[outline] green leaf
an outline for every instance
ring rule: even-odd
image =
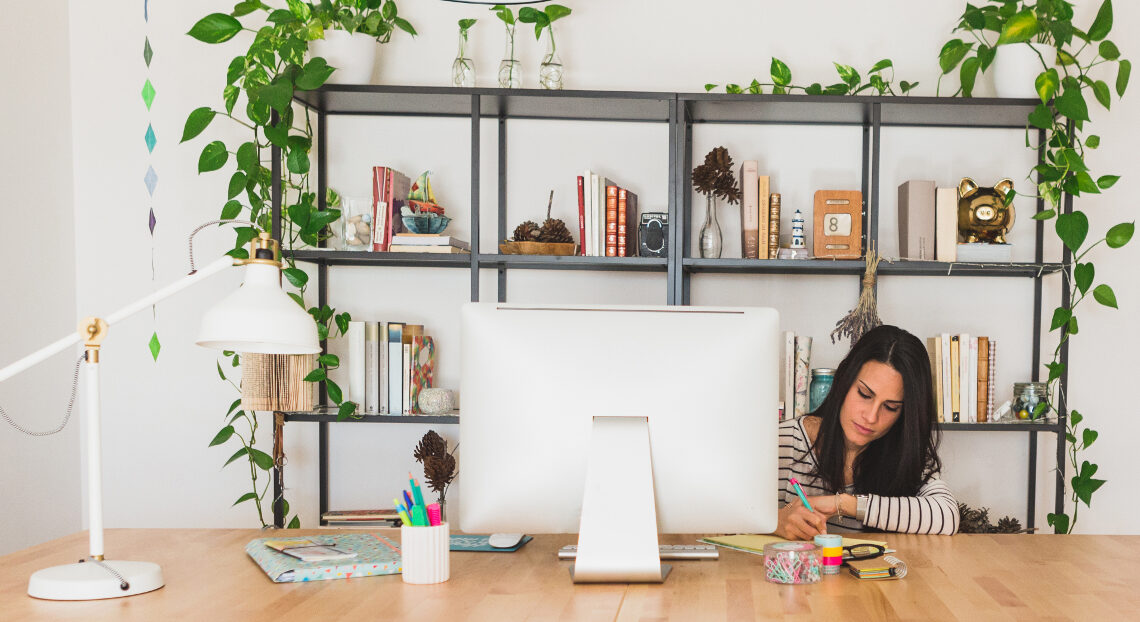
[[[260,166],[257,148],[253,142],[247,142],[238,147],[236,154],[236,161],[238,169],[245,172],[250,177],[256,176]]]
[[[336,69],[328,65],[324,58],[317,57],[306,63],[301,74],[296,81],[296,87],[302,90],[313,90],[318,88],[324,84]]]
[[[335,355],[331,354],[324,354],[319,357],[317,362],[321,365],[333,368],[339,367],[339,357]]]
[[[290,11],[299,21],[307,22],[311,17],[311,10],[308,5],[300,0],[287,0],[287,4]]]
[[[851,66],[833,62],[833,64],[841,78],[845,83],[852,87],[858,85],[861,80],[860,74]]]
[[[711,83],[706,83],[704,86],[706,92],[710,92],[714,89],[719,85]]]
[[[1071,311],[1067,308],[1063,307],[1057,307],[1055,310],[1052,318],[1050,331],[1056,330],[1067,324],[1072,315]]]
[[[241,404],[241,398],[239,398],[234,400],[231,404],[226,414],[227,416],[234,412]]]
[[[1031,414],[1031,419],[1035,420],[1041,418],[1044,414],[1048,408],[1048,402],[1042,401],[1035,405],[1032,415]]]
[[[1040,129],[1051,129],[1053,121],[1053,114],[1049,108],[1044,104],[1038,104],[1034,111],[1028,115],[1028,120],[1031,125]]]
[[[1086,172],[1089,170],[1080,154],[1075,149],[1063,149],[1058,152],[1064,159],[1065,164],[1072,172]]]
[[[222,468],[224,468],[238,459],[246,455],[249,449],[245,446],[243,446],[235,452],[224,464]]]
[[[341,403],[343,397],[341,389],[336,383],[329,379],[326,383],[326,387],[329,399],[334,403],[338,404]]]
[[[1041,212],[1036,213],[1031,217],[1036,220],[1047,220],[1052,218],[1056,215],[1054,210],[1045,210]]]
[[[209,43],[220,43],[228,40],[242,30],[240,22],[232,16],[221,13],[213,13],[203,18],[196,23],[187,34],[202,42]]]
[[[477,23],[477,19],[458,19],[458,25],[462,33],[463,32],[467,32],[471,27]]]
[[[1098,52],[1100,56],[1108,60],[1117,60],[1120,55],[1119,49],[1117,47],[1113,42],[1107,40],[1100,43]]]
[[[884,69],[888,68],[893,67],[893,62],[889,59],[883,59],[873,65],[868,71],[869,74],[875,73]]]
[[[1076,174],[1076,179],[1080,193],[1095,194],[1100,193],[1100,190],[1096,183],[1088,172],[1081,171]]]
[[[977,55],[979,59],[981,72],[985,72],[993,62],[996,56],[996,48],[987,46],[983,44],[979,44]]]
[[[247,492],[238,499],[238,500],[234,502],[233,506],[235,506],[246,501],[252,500],[257,498],[256,493],[252,492]]]
[[[288,524],[286,528],[289,529],[299,529],[301,526],[298,515],[294,515],[290,522]]]
[[[960,83],[964,97],[971,97],[980,65],[979,59],[975,56],[966,59],[961,65],[960,78]]]
[[[741,87],[736,84],[726,84],[726,93],[733,94],[740,94],[743,92]]]
[[[1075,335],[1079,333],[1078,321],[1077,317],[1073,316],[1069,321],[1066,331],[1067,335]]]
[[[242,75],[245,71],[246,65],[246,56],[238,56],[233,58],[227,70],[227,85],[233,85]]]
[[[748,92],[751,94],[762,94],[763,90],[762,86],[757,79],[753,79],[748,88]]]
[[[1032,9],[1026,9],[1014,15],[1007,20],[996,43],[998,45],[1027,42],[1040,31],[1040,26],[1036,15]]]
[[[1045,382],[1052,382],[1065,373],[1065,363],[1046,363],[1045,365],[1049,370],[1049,379]]]
[[[1093,282],[1095,277],[1095,266],[1090,262],[1088,263],[1077,263],[1074,269],[1074,279],[1079,291],[1082,295],[1086,294]]]
[[[1087,216],[1082,211],[1075,211],[1069,214],[1062,214],[1058,216],[1055,228],[1058,236],[1071,251],[1076,252],[1083,243],[1087,235],[1089,227]]]
[[[307,153],[303,150],[294,149],[290,149],[286,158],[287,169],[294,174],[303,175],[307,173],[310,169],[310,160]]]
[[[273,466],[273,460],[271,456],[259,450],[252,448],[249,449],[249,454],[256,466],[266,471],[270,471]]]
[[[319,368],[315,369],[305,376],[304,381],[307,382],[316,382],[325,381],[327,378],[327,372],[323,369]]]
[[[1131,69],[1131,62],[1126,60],[1119,61],[1118,73],[1116,81],[1116,89],[1118,96],[1123,96],[1129,81]]]
[[[220,365],[220,361],[217,364],[217,370],[218,374],[223,381],[227,380],[222,369]]]
[[[282,114],[290,105],[293,94],[293,86],[290,80],[285,76],[278,76],[269,84],[257,90],[256,97],[260,103],[267,105]]]
[[[1069,523],[1069,516],[1064,513],[1059,514],[1049,513],[1047,516],[1047,520],[1049,525],[1054,527],[1054,533],[1059,534],[1064,534],[1068,533]]]
[[[342,313],[335,316],[335,321],[338,328],[342,334],[347,333],[351,319],[350,313]]]
[[[954,69],[971,50],[974,44],[965,42],[959,39],[953,39],[944,44],[939,55],[939,64],[943,74],[947,74]]]
[[[773,83],[780,86],[786,86],[790,84],[792,79],[792,72],[784,62],[772,56],[770,67],[770,72]]]
[[[1113,22],[1113,13],[1111,0],[1105,0],[1101,6],[1093,23],[1090,27],[1087,33],[1089,40],[1094,41],[1099,41],[1105,39],[1108,35],[1112,28]]]
[[[1105,482],[1105,480],[1094,479],[1090,478],[1082,478],[1074,477],[1071,482],[1074,492],[1078,499],[1087,505],[1091,505],[1091,497]]]
[[[1099,433],[1094,430],[1090,429],[1085,429],[1083,432],[1083,447],[1087,448],[1093,444],[1097,438]]]
[[[1116,184],[1120,177],[1116,175],[1104,175],[1099,178],[1096,182],[1097,186],[1101,189],[1107,190]]]
[[[299,306],[303,308],[305,306],[302,298],[299,294],[292,292],[287,293]]]
[[[223,97],[227,114],[232,114],[235,105],[241,90],[237,86],[229,85],[224,88]]]
[[[239,194],[245,189],[248,179],[247,175],[240,171],[236,171],[231,177],[228,186],[227,195],[227,199],[232,199]]]
[[[1085,140],[1085,145],[1091,149],[1095,149],[1099,147],[1101,139],[1098,135],[1089,135]]]
[[[226,220],[231,220],[236,218],[240,215],[242,208],[242,204],[236,200],[229,200],[224,206],[219,219]]]
[[[213,141],[205,146],[202,151],[198,162],[198,173],[215,171],[221,168],[226,164],[229,154],[224,144],[220,141]]]
[[[1066,88],[1061,96],[1056,100],[1055,105],[1058,111],[1063,115],[1075,121],[1085,121],[1089,120],[1087,105],[1079,87],[1075,88]]]
[[[281,270],[288,280],[294,287],[303,288],[307,282],[309,277],[306,272],[298,268],[286,268]]]
[[[1059,86],[1060,79],[1057,71],[1054,67],[1038,75],[1035,84],[1037,92],[1042,102],[1048,102],[1055,94]]]
[[[338,421],[346,419],[356,413],[358,406],[355,402],[348,401],[340,404],[338,411]]]
[[[571,14],[571,9],[565,6],[556,4],[546,5],[544,9],[545,13],[551,22],[567,16]]]
[[[1108,230],[1106,237],[1106,243],[1111,248],[1118,248],[1122,247],[1128,243],[1134,234],[1135,226],[1135,222],[1119,223]]]
[[[233,436],[235,429],[231,426],[228,425],[220,430],[209,444],[210,447],[222,444],[229,440]]]
[[[1094,95],[1097,100],[1106,110],[1111,108],[1111,95],[1109,86],[1102,80],[1098,80],[1093,83],[1092,88]]]
[[[1100,284],[1093,291],[1094,300],[1105,306],[1118,309],[1117,301],[1114,292],[1110,286],[1106,284]]]
[[[191,112],[186,121],[182,138],[180,142],[185,142],[197,136],[208,126],[215,116],[215,112],[210,107],[200,107]]]
[[[1070,415],[1070,421],[1072,426],[1076,426],[1083,420],[1083,416],[1077,410],[1073,410]]]
[[[903,94],[906,94],[914,88],[920,83],[916,82],[912,83],[904,80],[900,82],[900,89]]]

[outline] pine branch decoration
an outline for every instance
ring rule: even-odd
[[[692,172],[692,181],[698,192],[707,196],[710,195],[724,199],[730,204],[737,204],[740,200],[740,192],[734,172],[732,159],[725,147],[719,145],[707,154],[703,164],[694,168]]]
[[[433,430],[429,430],[421,439],[413,453],[413,456],[417,462],[423,463],[428,456],[439,456],[447,453],[447,444],[445,440]]]
[[[837,339],[849,338],[853,346],[866,332],[882,324],[881,320],[877,312],[877,306],[875,288],[877,269],[880,259],[873,244],[866,256],[866,264],[858,304],[849,313],[836,323],[836,327],[830,334],[831,342],[835,343]]]
[[[440,495],[441,504],[445,496],[447,488],[457,475],[456,468],[456,461],[453,454],[447,451],[447,442],[433,430],[429,430],[421,439],[414,451],[413,456],[416,460],[424,465],[425,478],[429,488]]]

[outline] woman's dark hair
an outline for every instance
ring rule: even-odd
[[[870,443],[856,458],[854,464],[854,487],[857,492],[890,496],[914,496],[931,475],[941,470],[941,464],[937,452],[940,436],[937,429],[930,363],[925,345],[912,334],[895,326],[881,325],[867,332],[854,346],[837,368],[832,388],[823,402],[810,416],[819,417],[820,425],[814,445],[817,463],[816,474],[830,490],[843,490],[845,480],[845,437],[838,414],[864,363],[875,361],[889,365],[902,376],[903,404],[897,421],[884,436]]]

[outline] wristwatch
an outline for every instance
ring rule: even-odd
[[[856,495],[856,514],[855,518],[860,522],[864,522],[868,509],[870,499],[869,495]]]

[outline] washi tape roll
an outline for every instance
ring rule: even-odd
[[[834,534],[822,534],[814,537],[814,543],[821,548],[821,564],[823,574],[834,575],[839,574],[842,563],[842,536]]]
[[[768,544],[764,548],[764,561],[767,581],[784,584],[812,584],[820,581],[822,572],[822,566],[818,547],[808,542],[777,542]]]
[[[841,549],[842,545],[842,536],[837,534],[823,534],[814,536],[814,543],[823,549],[837,548]]]

